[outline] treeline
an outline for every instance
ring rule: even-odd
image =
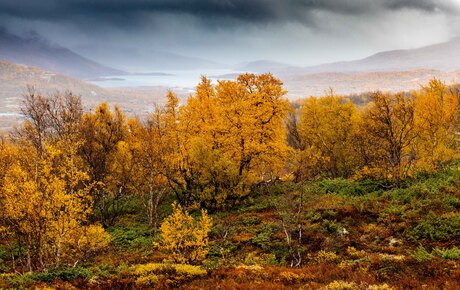
[[[361,179],[367,178],[388,180],[392,182],[398,182],[421,171],[436,171],[458,156],[459,134],[459,112],[458,107],[460,94],[458,89],[446,87],[440,80],[432,80],[427,86],[423,86],[420,91],[394,94],[377,92],[370,96],[371,102],[364,106],[356,106],[347,99],[331,95],[319,98],[313,97],[306,100],[296,116],[292,115],[288,122],[290,144],[295,150],[296,162],[295,179],[299,181],[319,177],[339,177]]]
[[[105,102],[91,112],[84,112],[80,98],[70,93],[44,96],[31,89],[24,99],[22,109],[25,120],[21,127],[3,138],[0,147],[0,236],[17,250],[11,259],[28,270],[57,267],[63,264],[77,264],[93,252],[106,246],[111,238],[103,229],[113,225],[124,214],[132,196],[141,200],[151,229],[158,228],[161,202],[172,194],[183,208],[225,209],[242,202],[257,185],[278,180],[293,180],[297,182],[324,177],[369,178],[398,182],[420,171],[432,171],[442,167],[457,156],[458,101],[459,93],[435,79],[418,92],[394,94],[375,93],[366,107],[358,107],[346,99],[332,95],[308,98],[298,110],[293,109],[285,97],[286,93],[281,82],[270,74],[243,74],[234,81],[220,81],[214,86],[204,77],[186,104],[181,105],[174,93],[168,93],[165,106],[157,106],[146,120],[127,118],[118,106],[111,110]]]

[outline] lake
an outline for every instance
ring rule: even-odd
[[[127,75],[111,76],[94,80],[89,80],[89,82],[99,86],[108,88],[127,87],[135,87],[156,86],[167,87],[173,89],[194,90],[196,86],[201,80],[201,74],[213,79],[213,83],[215,80],[232,79],[238,74],[243,73],[243,72],[225,69],[204,70],[196,71],[192,70],[186,71],[169,71],[147,74],[137,74]]]

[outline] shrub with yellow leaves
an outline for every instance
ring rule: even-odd
[[[337,280],[332,282],[325,287],[326,290],[351,290],[358,289],[358,287],[356,283],[352,282],[348,282],[340,280]]]
[[[207,271],[200,266],[189,265],[185,264],[173,264],[153,263],[149,263],[151,264],[136,265],[132,267],[133,274],[136,278],[136,284],[139,286],[153,286],[158,283],[160,279],[165,279],[168,284],[175,281],[182,281],[206,275]]]
[[[339,261],[339,256],[333,252],[330,252],[322,250],[317,253],[317,261],[321,263],[329,263],[336,262],[338,259]]]
[[[205,258],[209,250],[208,243],[208,235],[211,229],[212,224],[211,219],[205,210],[202,210],[200,221],[195,221],[192,216],[185,211],[179,204],[173,203],[173,213],[165,219],[161,225],[160,229],[161,235],[161,241],[160,248],[171,253],[171,258],[180,263],[191,262],[200,262]]]

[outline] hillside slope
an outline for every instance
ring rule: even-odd
[[[352,61],[346,61],[327,64],[317,66],[307,67],[306,70],[312,72],[336,72],[369,71],[383,70],[386,71],[405,70],[419,68],[427,68],[448,71],[460,69],[460,36],[447,42],[423,47],[415,49],[397,50],[381,52],[360,60]]]
[[[0,276],[0,287],[9,288],[55,287],[65,289],[151,289],[354,289],[358,290],[381,289],[460,289],[460,200],[458,163],[454,163],[441,172],[417,178],[391,188],[377,181],[351,181],[343,179],[323,180],[307,184],[280,183],[256,189],[246,203],[228,210],[220,210],[212,214],[213,226],[210,236],[210,251],[203,265],[163,264],[169,257],[154,246],[158,239],[151,233],[139,201],[131,196],[135,215],[108,230],[112,238],[110,248],[73,268],[54,269],[46,273],[11,274]],[[298,250],[302,257],[302,266],[290,267],[290,256]],[[168,200],[161,205],[162,217],[167,216],[171,211]],[[298,244],[299,236],[296,232],[296,220],[303,230]],[[294,240],[290,246],[286,239],[287,230]],[[7,245],[0,244],[0,250],[6,251]],[[10,265],[0,259],[1,266]],[[168,265],[182,270],[168,269]]]
[[[130,114],[135,114],[140,115],[144,114],[152,107],[154,103],[161,103],[165,96],[167,89],[162,87],[124,88],[116,88],[112,89],[104,88],[74,78],[43,70],[39,68],[30,66],[16,64],[6,61],[0,60],[0,129],[10,128],[14,124],[20,119],[19,108],[23,94],[27,91],[27,86],[33,86],[41,93],[46,95],[55,93],[57,91],[70,91],[75,94],[81,95],[83,103],[86,108],[91,108],[103,101],[106,101],[112,104],[119,104]]]
[[[26,65],[36,66],[42,69],[80,78],[88,78],[100,76],[117,75],[124,74],[124,72],[110,67],[105,66],[84,57],[66,48],[56,45],[51,44],[38,36],[26,38],[14,35],[0,29],[0,58],[9,61]]]

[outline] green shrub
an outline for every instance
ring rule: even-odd
[[[271,198],[267,198],[267,196],[263,196],[254,200],[254,199],[249,198],[246,205],[239,208],[238,212],[242,213],[249,212],[261,212],[267,209],[272,207],[273,202]]]
[[[459,260],[460,258],[460,249],[456,247],[454,247],[449,249],[441,248],[435,248],[433,251],[434,254],[446,260]]]
[[[320,190],[325,193],[332,193],[339,194],[347,196],[358,196],[378,191],[382,188],[382,184],[372,180],[354,181],[342,178],[338,178],[334,179],[326,179],[320,182],[319,185]]]
[[[257,225],[261,223],[261,218],[257,217],[249,217],[241,221],[242,224],[246,226],[252,226]]]
[[[229,240],[225,240],[224,242],[217,244],[215,243],[211,244],[210,250],[208,254],[212,259],[212,257],[217,258],[228,257],[228,255],[236,251],[237,247],[234,243]]]
[[[428,261],[432,259],[433,257],[433,255],[428,252],[423,246],[419,246],[416,250],[411,253],[411,256],[415,259],[420,262]]]
[[[235,233],[235,229],[230,227],[223,226],[222,224],[217,224],[212,227],[210,235],[210,249],[208,255],[212,258],[226,258],[229,254],[234,252],[238,247],[233,243],[231,239],[227,238],[231,235]]]
[[[272,236],[274,232],[274,226],[270,224],[266,224],[268,225],[264,225],[254,237],[252,237],[251,241],[254,245],[258,246],[263,249],[266,250],[270,248],[272,241]]]
[[[65,268],[56,269],[46,272],[37,272],[20,275],[12,276],[11,281],[12,285],[19,286],[23,286],[29,283],[34,282],[52,282],[56,280],[71,281],[75,279],[83,279],[87,280],[94,276],[93,272],[86,268],[77,267],[73,268],[67,267]]]
[[[58,271],[57,270],[56,277],[58,278],[65,281],[70,281],[79,278],[84,279],[88,279],[95,275],[91,271],[90,269],[77,267],[75,268],[64,268]]]
[[[111,242],[114,246],[129,249],[144,248],[152,246],[152,240],[150,231],[147,225],[141,225],[135,224],[128,227],[122,226],[113,227],[108,229],[111,236]]]
[[[10,256],[9,251],[7,247],[3,245],[0,245],[0,261],[2,260],[6,260],[10,258]]]
[[[444,201],[448,206],[458,209],[460,208],[460,199],[455,196],[450,195],[446,197]]]
[[[384,195],[388,196],[392,201],[395,201],[401,203],[408,203],[412,200],[415,195],[414,191],[410,188],[394,188],[394,189],[387,191],[386,191]]]
[[[406,231],[406,236],[410,239],[420,241],[418,240],[428,239],[432,241],[445,241],[449,239],[454,239],[460,237],[460,216],[458,215],[447,216],[443,217],[430,212],[421,222],[411,229]]]
[[[325,193],[330,193],[341,194],[349,196],[354,196],[361,195],[364,193],[362,188],[359,184],[358,182],[350,181],[346,179],[340,178],[336,178],[338,179],[326,179],[320,182],[320,186],[321,190]]]
[[[114,276],[120,273],[120,270],[122,270],[123,264],[119,266],[118,267],[112,264],[101,264],[91,268],[91,271],[96,275],[99,277],[107,277]]]
[[[312,210],[307,210],[305,213],[305,219],[312,223],[318,222],[322,220],[322,217],[320,212]]]
[[[265,265],[274,266],[279,266],[280,264],[275,254],[271,253],[264,256],[265,261],[264,262]]]
[[[446,189],[451,188],[454,181],[450,178],[444,175],[436,175],[425,179],[420,179],[420,178],[408,180],[396,188],[394,188],[385,192],[384,195],[389,196],[391,200],[403,203],[410,203],[416,200],[417,202],[424,200],[429,202],[435,200],[440,200],[441,192],[445,192]]]
[[[341,227],[339,223],[335,220],[330,220],[326,219],[322,221],[322,226],[325,234],[326,233],[330,233],[328,234],[335,233],[341,228]]]

